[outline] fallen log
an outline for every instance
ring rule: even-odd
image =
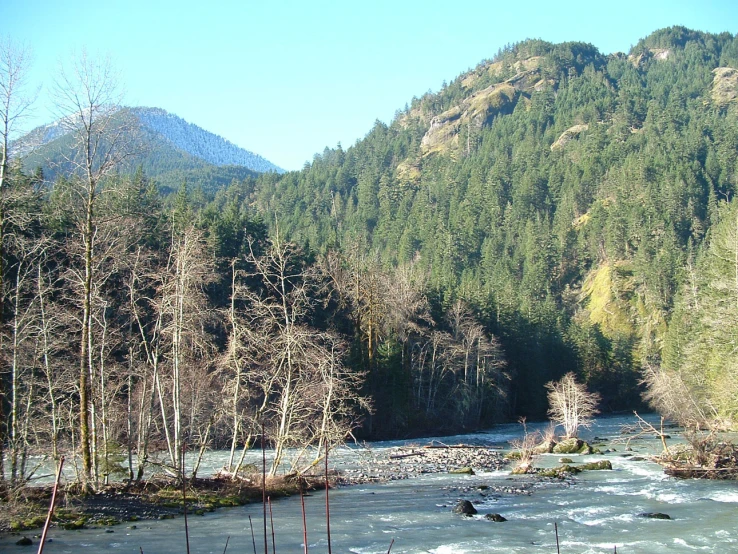
[[[491,446],[471,445],[464,444],[454,445],[432,444],[423,446],[423,448],[428,449],[466,449],[489,450],[501,450],[502,447]]]
[[[415,452],[403,454],[399,454],[391,455],[390,454],[389,459],[399,459],[411,457],[416,456],[423,456],[426,454],[425,453],[421,451],[422,452]]]

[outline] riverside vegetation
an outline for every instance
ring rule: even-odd
[[[147,143],[128,119],[114,116],[118,88],[103,64],[83,56],[56,79],[64,142],[37,169],[9,156],[12,127],[27,105],[22,88],[25,54],[3,44],[0,73],[4,86],[0,188],[0,289],[2,293],[2,498],[17,499],[35,472],[32,454],[72,454],[83,490],[92,491],[121,476],[129,483],[141,482],[148,468],[179,476],[183,446],[195,452],[190,478],[197,477],[200,459],[208,448],[230,448],[226,470],[238,476],[245,451],[260,440],[276,449],[270,473],[275,475],[290,447],[304,448],[290,469],[301,475],[320,460],[309,456],[354,435],[373,438],[474,429],[517,416],[541,417],[547,412],[546,384],[571,371],[588,390],[599,393],[601,411],[641,408],[646,403],[692,429],[731,427],[738,408],[733,350],[738,320],[738,204],[738,38],[672,27],[645,37],[626,54],[602,55],[593,45],[528,40],[505,48],[434,92],[413,99],[389,124],[379,122],[353,147],[326,149],[301,171],[248,176],[214,192],[202,182],[163,197],[137,161]]]

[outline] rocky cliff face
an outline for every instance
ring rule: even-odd
[[[730,67],[719,67],[713,70],[714,77],[712,85],[711,96],[714,103],[719,106],[723,107],[731,104],[738,108],[738,70]]]
[[[580,124],[571,127],[563,132],[555,142],[551,146],[552,151],[558,150],[562,148],[573,139],[577,138],[580,134],[589,129],[589,126],[586,124]]]
[[[499,114],[511,113],[520,97],[527,96],[534,90],[540,90],[547,82],[541,78],[540,69],[532,69],[520,72],[501,83],[492,85],[471,94],[459,104],[432,118],[430,122],[430,127],[422,140],[421,147],[423,156],[437,152],[445,152],[459,148],[459,136],[462,130],[466,128],[468,133],[473,129],[477,129]]]

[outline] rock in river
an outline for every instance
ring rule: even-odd
[[[468,516],[477,514],[478,513],[470,501],[466,500],[460,500],[457,504],[453,509],[454,513]]]
[[[642,513],[636,514],[640,517],[655,519],[671,520],[671,518],[668,514],[657,512],[644,512]]]

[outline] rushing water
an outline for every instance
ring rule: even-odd
[[[539,482],[527,476],[512,476],[503,471],[466,476],[428,473],[412,479],[351,487],[330,491],[332,552],[362,554],[387,552],[392,541],[392,553],[556,553],[555,522],[558,526],[560,552],[565,553],[618,553],[738,552],[738,481],[678,480],[666,477],[658,464],[623,457],[625,444],[614,444],[617,452],[586,457],[590,460],[610,459],[614,470],[584,472],[569,482]],[[45,553],[118,552],[164,554],[185,552],[183,518],[171,520],[140,522],[113,527],[73,531],[51,530],[52,542],[45,547]],[[253,553],[254,549],[249,521],[251,515],[256,537],[256,552],[263,552],[264,533],[261,503],[189,517],[191,553],[223,553],[228,539],[228,552]],[[273,502],[277,553],[303,552],[302,519],[299,497]],[[309,551],[327,553],[324,494],[318,493],[305,498]],[[503,425],[485,433],[444,438],[447,443],[477,441],[500,445],[520,435],[520,425]],[[622,424],[634,422],[632,417],[601,418],[585,436],[617,438]],[[451,509],[461,497],[472,501],[480,514],[469,519],[453,514]],[[348,448],[331,458],[338,468],[356,465],[357,451]],[[659,450],[656,440],[633,440],[633,457]],[[499,488],[518,488],[523,483],[531,483],[530,494],[500,493]],[[12,545],[18,537],[1,537],[0,552],[22,549]],[[649,519],[637,516],[644,511],[668,513],[673,520]],[[207,461],[211,469],[222,466],[225,453],[213,452]],[[385,442],[370,445],[376,456],[402,442]],[[559,455],[543,455],[536,465],[557,466]],[[485,513],[501,513],[508,521],[499,524],[484,520]]]

